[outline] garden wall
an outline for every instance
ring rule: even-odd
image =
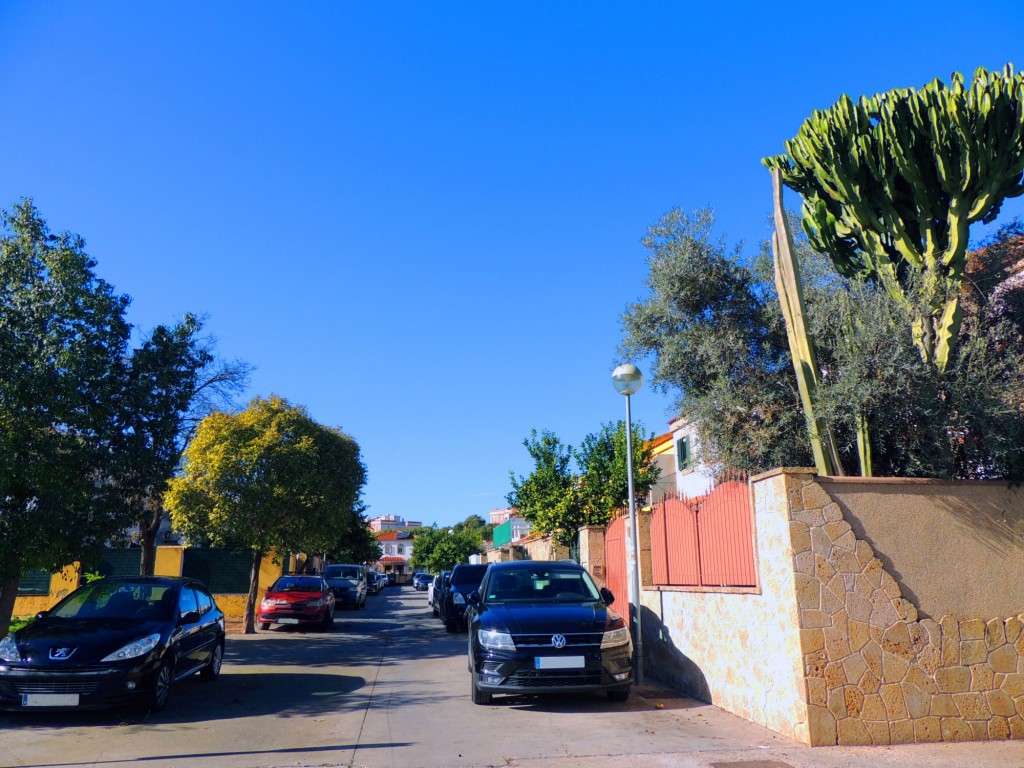
[[[734,713],[812,745],[878,744],[1024,738],[1024,545],[1024,493],[1001,484],[818,478],[813,470],[787,469],[752,478],[758,587],[752,591],[645,587],[642,596],[649,673]]]

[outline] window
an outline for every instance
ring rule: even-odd
[[[403,547],[402,545],[397,545],[396,550],[397,548],[397,553],[398,555],[402,555],[404,554]]]
[[[677,467],[678,471],[683,472],[692,468],[693,461],[692,456],[689,436],[680,437],[676,442],[676,447]]]

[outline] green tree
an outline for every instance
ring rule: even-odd
[[[158,531],[165,515],[161,499],[179,464],[181,454],[200,418],[211,410],[214,403],[228,405],[231,395],[241,390],[247,381],[249,366],[238,362],[224,363],[214,357],[211,343],[201,337],[202,321],[188,313],[182,321],[172,326],[158,325],[131,354],[126,365],[125,383],[117,398],[119,435],[115,450],[117,469],[115,475],[116,485],[134,512],[141,550],[140,574],[153,574]]]
[[[355,514],[345,526],[336,544],[329,547],[325,550],[325,554],[334,562],[353,563],[365,563],[378,561],[381,555],[380,545],[370,529],[366,519],[366,505],[361,501],[357,501],[354,510]]]
[[[356,531],[362,522],[359,512],[360,493],[366,477],[357,442],[342,432],[319,425],[300,407],[293,406],[279,397],[255,398],[244,411],[236,414],[216,412],[203,419],[185,453],[182,474],[171,481],[164,501],[176,529],[192,538],[204,538],[216,545],[229,541],[252,549],[254,555],[249,593],[244,614],[245,633],[255,632],[253,624],[260,565],[266,554],[294,551],[323,552],[335,547],[346,533]]]
[[[793,377],[785,327],[780,314],[768,256],[766,272],[742,260],[740,247],[729,248],[724,237],[714,235],[714,215],[708,207],[690,214],[677,207],[649,228],[642,242],[648,251],[647,297],[628,305],[622,318],[623,335],[619,354],[628,359],[648,359],[652,388],[675,396],[676,411],[696,426],[705,460],[728,467],[755,471],[780,466],[806,466],[811,459],[800,399]]]
[[[464,528],[460,530],[434,527],[422,529],[415,536],[413,553],[410,563],[415,570],[433,573],[439,573],[444,570],[451,570],[455,565],[468,562],[470,556],[480,552],[480,537],[472,531]]]
[[[949,87],[937,79],[920,89],[899,89],[854,101],[845,95],[829,109],[813,112],[793,138],[785,143],[787,154],[763,158],[766,166],[780,169],[785,183],[803,196],[803,226],[815,249],[829,254],[843,276],[875,282],[910,311],[913,339],[925,361],[943,371],[950,362],[963,314],[960,299],[971,223],[994,221],[1004,199],[1024,194],[1024,77],[1008,64],[1001,73],[978,68],[969,86],[960,73],[953,73]]]
[[[465,531],[472,534],[480,543],[491,540],[493,536],[493,530],[494,526],[490,524],[480,515],[474,514],[453,526],[454,530],[459,531]]]
[[[613,424],[604,424],[599,432],[586,436],[578,450],[574,452],[580,472],[578,487],[580,502],[582,525],[605,525],[617,511],[628,504],[629,490],[627,467],[626,427],[624,420]],[[660,475],[660,468],[653,463],[653,449],[641,423],[633,423],[632,447],[634,491],[635,499],[645,498]]]
[[[532,430],[530,437],[523,442],[535,465],[529,476],[517,478],[513,472],[509,472],[512,489],[506,498],[509,505],[517,508],[522,516],[532,524],[535,531],[552,534],[558,542],[569,545],[575,542],[579,525],[582,515],[576,477],[572,469],[573,454],[571,445],[564,445],[554,433],[544,429],[538,436],[537,430]]]
[[[31,201],[25,199],[0,216],[0,586],[0,635],[7,632],[21,575],[32,568],[58,568],[98,550],[106,539],[131,523],[131,513],[110,481],[118,427],[114,403],[122,382],[130,328],[124,317],[129,300],[95,275],[95,262],[86,254],[82,237],[68,233],[52,234]]]

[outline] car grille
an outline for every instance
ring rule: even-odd
[[[528,688],[538,688],[572,686],[598,686],[602,684],[602,675],[601,671],[577,670],[519,670],[507,679],[506,684],[517,687]]]
[[[591,632],[589,633],[562,633],[566,640],[565,648],[572,648],[579,649],[600,647],[603,637],[603,632]],[[552,638],[555,633],[546,633],[542,634],[518,634],[513,636],[513,640],[517,648],[553,648]]]
[[[99,681],[74,680],[52,681],[42,681],[11,682],[10,687],[16,695],[33,694],[93,694],[101,687]]]

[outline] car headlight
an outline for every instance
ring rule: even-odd
[[[9,634],[0,641],[0,660],[11,662],[21,662],[22,658],[18,650],[13,633]]]
[[[103,662],[121,661],[145,655],[154,649],[158,645],[161,636],[158,632],[136,640],[126,645],[102,659]]]
[[[325,603],[325,598],[319,598],[309,601],[308,606],[312,608],[317,608],[322,607]]]
[[[504,632],[480,629],[478,632],[478,641],[483,648],[493,650],[504,650],[515,651],[515,646],[511,634]]]
[[[605,631],[602,639],[601,648],[606,649],[613,648],[625,645],[630,642],[630,634],[628,628],[622,627],[623,628]]]
[[[457,591],[453,593],[453,603],[457,605],[461,605],[465,604],[465,599],[462,594]]]
[[[274,601],[265,599],[261,601],[260,606],[261,610],[265,610],[264,611],[273,609],[274,605]]]

